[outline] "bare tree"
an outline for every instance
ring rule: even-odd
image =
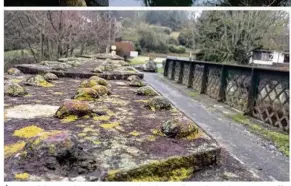
[[[119,32],[116,21],[112,18],[108,18],[109,12],[102,12],[88,11],[86,12],[78,11],[5,11],[5,50],[17,50],[22,49],[29,50],[35,61],[40,61],[46,59],[56,59],[63,56],[67,57],[76,54],[83,54],[86,49],[94,51],[95,53],[100,51],[104,52],[107,46],[113,43],[117,33]]]

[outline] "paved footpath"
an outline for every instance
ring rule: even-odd
[[[168,99],[179,109],[194,121],[210,135],[224,148],[229,151],[231,155],[235,157],[263,180],[268,181],[289,181],[289,159],[282,155],[274,153],[258,143],[258,137],[253,134],[248,132],[243,125],[238,124],[226,117],[218,117],[212,113],[192,98],[169,83],[165,83],[158,76],[158,74],[149,73],[145,73],[144,80]]]

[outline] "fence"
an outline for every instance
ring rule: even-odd
[[[191,61],[188,59],[168,57],[165,64],[164,71],[164,76],[179,83],[183,84],[198,91],[202,94],[206,94],[212,98],[224,103],[258,119],[264,122],[279,128],[285,131],[289,131],[289,71],[287,70],[272,69],[247,66],[222,64],[202,61]]]

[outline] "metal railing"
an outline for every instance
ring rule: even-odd
[[[289,131],[289,70],[264,68],[258,67],[225,64],[201,61],[194,61],[184,58],[168,57],[164,67],[164,76],[170,79],[194,89],[202,94],[206,94],[212,98],[224,103],[258,119],[281,129],[285,131]]]

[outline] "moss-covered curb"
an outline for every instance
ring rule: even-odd
[[[106,181],[140,181],[138,182],[147,181],[182,181],[190,177],[196,171],[200,170],[204,167],[213,164],[218,163],[220,158],[220,154],[221,148],[214,148],[212,149],[206,150],[192,154],[193,155],[171,157],[167,159],[153,162],[139,167],[135,169],[129,170],[123,170],[109,171],[107,175],[103,178],[105,182]]]

